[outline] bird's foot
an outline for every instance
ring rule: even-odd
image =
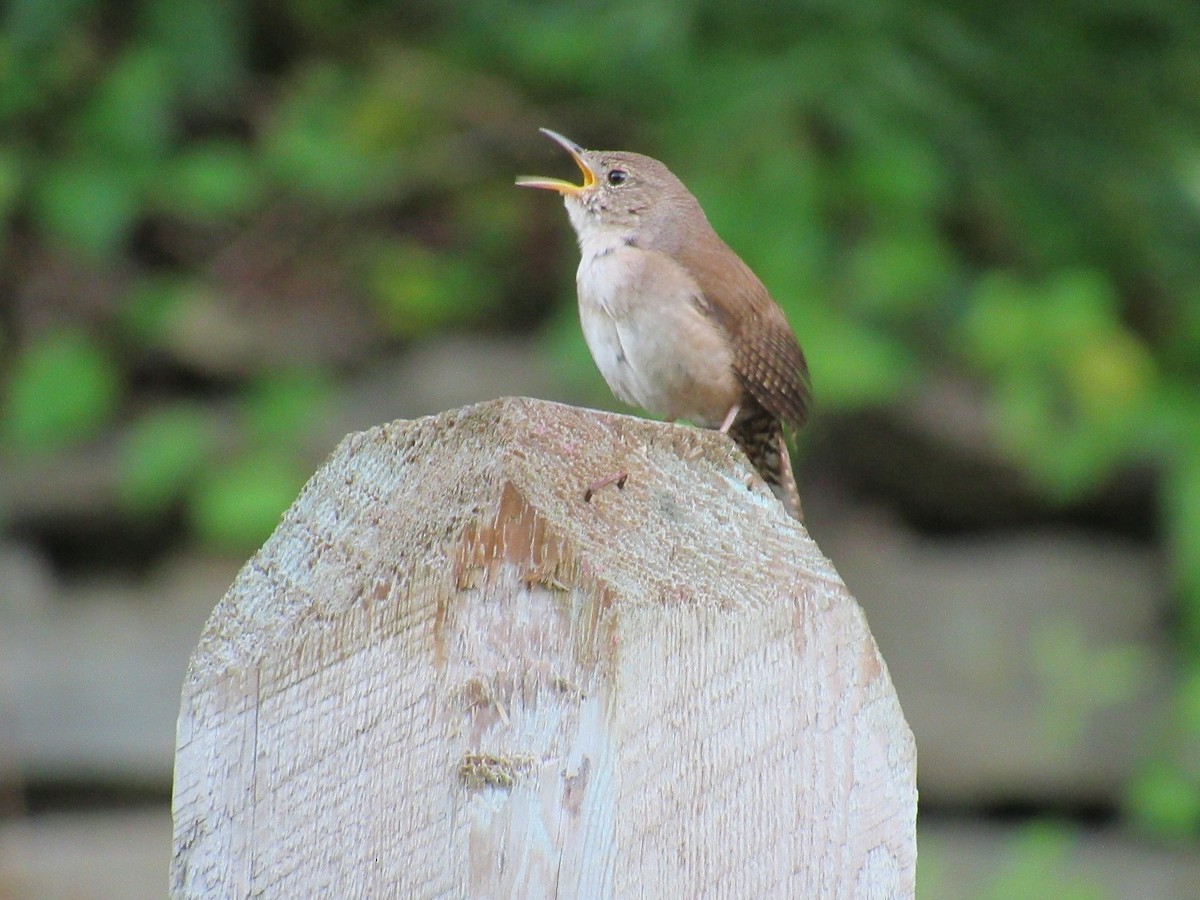
[[[727,413],[719,429],[719,433],[723,434],[727,434],[740,411],[741,404],[734,404]]]

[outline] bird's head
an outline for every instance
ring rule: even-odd
[[[643,241],[651,237],[675,234],[691,221],[707,223],[697,202],[680,180],[662,163],[648,156],[624,151],[589,151],[556,132],[542,127],[540,130],[567,150],[583,174],[583,184],[577,184],[557,178],[522,176],[515,182],[520,186],[555,190],[563,196],[573,226],[582,242],[595,235],[616,233],[624,239]]]

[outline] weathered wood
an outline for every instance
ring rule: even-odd
[[[190,896],[617,897],[911,897],[915,871],[915,748],[885,668],[856,603],[802,527],[789,518],[728,440],[716,433],[511,398],[348,436],[216,607],[191,661],[182,696],[175,772],[173,894]],[[629,473],[624,489],[610,484],[584,503],[585,487],[618,470]]]

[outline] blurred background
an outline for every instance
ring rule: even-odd
[[[165,893],[175,715],[186,660],[212,607],[310,475],[346,432],[511,393],[617,409],[582,344],[574,304],[575,241],[557,197],[512,187],[516,173],[576,177],[569,158],[535,129],[547,125],[590,147],[639,150],[667,161],[786,310],[810,359],[818,407],[795,452],[811,532],[864,606],[919,744],[921,793],[919,894],[923,897],[1196,897],[1200,863],[1200,7],[1188,0],[1070,0],[1000,4],[967,0],[514,2],[510,0],[9,0],[0,18],[0,897],[157,897]]]

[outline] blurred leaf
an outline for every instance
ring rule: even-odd
[[[9,444],[20,451],[42,452],[94,436],[114,415],[121,393],[121,374],[116,362],[84,332],[71,330],[51,333],[38,338],[19,353],[10,372],[4,403],[4,433]]]
[[[1106,279],[1089,270],[1065,270],[1041,284],[1026,283],[1008,273],[993,274],[977,283],[961,325],[962,346],[969,359],[991,375],[1001,442],[1016,456],[1053,500],[1070,501],[1096,487],[1120,465],[1154,448],[1157,438],[1153,424],[1158,377],[1150,351],[1117,320],[1115,295]]]
[[[250,36],[245,5],[233,0],[208,0],[198,3],[191,0],[154,0],[143,5],[148,32],[157,47],[163,51],[173,76],[170,80],[190,101],[214,104],[232,91],[244,75],[244,43]]]
[[[122,324],[132,338],[145,347],[169,356],[175,363],[210,375],[242,372],[247,366],[254,367],[258,359],[253,333],[247,330],[233,303],[215,288],[203,281],[165,276],[145,279],[131,291],[122,316]]]
[[[0,145],[0,229],[6,228],[8,219],[17,203],[26,175],[27,162],[13,146]]]
[[[1057,748],[1068,754],[1079,752],[1086,730],[1097,712],[1129,701],[1143,685],[1148,669],[1148,661],[1142,648],[1133,644],[1101,644],[1088,639],[1080,623],[1052,618],[1034,624],[1030,637],[1031,665],[1044,695],[1041,711],[1042,727]]]
[[[931,142],[927,143],[912,135],[910,123],[893,124],[886,133],[881,134],[850,161],[847,179],[855,190],[889,229],[911,225],[915,217],[935,213],[946,197],[946,178]],[[891,124],[880,120],[881,125]]]
[[[1037,313],[1028,291],[1011,272],[996,271],[982,278],[975,288],[970,305],[963,319],[961,333],[963,350],[969,358],[985,370],[997,371],[1026,361],[1030,336],[1037,329]]]
[[[220,549],[248,553],[260,546],[278,525],[281,515],[295,499],[307,476],[283,448],[265,448],[208,473],[196,484],[189,497],[189,519],[202,540]]]
[[[398,150],[394,145],[371,146],[355,125],[357,111],[365,96],[366,83],[360,74],[325,63],[314,67],[295,78],[290,92],[276,110],[265,140],[264,151],[268,170],[283,187],[336,206],[344,206],[363,201],[366,197],[403,177]]]
[[[85,23],[73,22],[72,27],[54,36],[54,40],[40,47],[25,42],[17,33],[0,28],[0,125],[16,125],[15,133],[22,133],[19,129],[30,124],[23,118],[59,114],[59,124],[67,124],[71,119],[58,109],[64,95],[75,97],[94,86],[100,53],[97,41],[89,34]],[[69,10],[74,1],[60,4],[44,0],[31,0],[35,4]],[[37,136],[36,129],[25,129],[22,134],[27,139]]]
[[[161,347],[166,343],[172,326],[179,316],[181,307],[186,304],[191,293],[196,288],[190,283],[174,277],[145,278],[130,291],[120,311],[121,324],[131,338],[144,347]]]
[[[101,259],[112,256],[127,238],[139,212],[140,183],[130,169],[80,159],[59,161],[45,168],[35,199],[35,209],[40,223],[52,237],[64,243],[73,250],[93,259]]]
[[[1106,419],[1140,409],[1148,403],[1148,395],[1156,385],[1157,375],[1153,358],[1144,345],[1123,329],[1114,328],[1082,346],[1064,361],[1068,383],[1083,416],[1092,419]]]
[[[156,191],[161,206],[179,215],[204,222],[219,222],[241,215],[255,206],[263,195],[263,186],[255,167],[254,159],[248,150],[230,141],[212,141],[204,143],[196,142],[164,165]]]
[[[1187,671],[1181,677],[1176,697],[1177,715],[1183,733],[1189,737],[1192,743],[1200,744],[1200,660],[1193,658]],[[1200,758],[1194,762],[1200,767]]]
[[[294,447],[299,437],[313,429],[314,424],[321,420],[334,397],[334,388],[329,379],[321,373],[298,371],[274,374],[259,380],[252,388],[246,399],[243,410],[252,440],[267,445],[273,444]]]
[[[1036,365],[1047,371],[1062,369],[1097,342],[1114,342],[1121,330],[1116,321],[1115,299],[1107,281],[1092,271],[1063,271],[1044,283],[1028,283],[1009,272],[997,272],[980,279],[971,296],[971,303],[962,322],[964,346],[970,358],[989,369]],[[1134,351],[1130,337],[1124,334],[1126,342],[1124,349],[1131,357]]]
[[[1165,761],[1153,761],[1134,777],[1128,789],[1127,802],[1132,816],[1143,828],[1161,837],[1183,839],[1195,834],[1200,828],[1200,786],[1183,776],[1174,765]]]
[[[877,331],[838,317],[798,322],[797,328],[812,372],[817,406],[832,408],[852,408],[885,403],[894,400],[913,387],[919,375],[915,359],[903,344]]]
[[[395,334],[411,337],[420,336],[451,324],[468,321],[490,305],[494,299],[492,280],[476,270],[470,257],[457,253],[437,253],[413,242],[399,244],[381,243],[372,248],[367,259],[365,276],[370,297],[383,325]]]
[[[855,306],[867,313],[899,318],[915,314],[927,307],[931,298],[941,295],[949,284],[954,267],[946,249],[936,237],[910,228],[907,232],[875,234],[861,242],[854,250],[848,262],[849,291],[854,299]]]
[[[65,30],[85,14],[90,6],[96,5],[96,0],[10,0],[3,21],[3,27],[12,34],[16,42],[23,48],[40,48],[60,37]]]
[[[1070,855],[1078,840],[1069,829],[1052,822],[1039,822],[1024,827],[1008,853],[1008,859],[1003,869],[982,895],[989,900],[1010,900],[1015,897],[1024,900],[1102,900],[1112,897],[1096,879],[1072,874],[1070,870]]]
[[[511,265],[517,240],[522,231],[521,212],[525,207],[516,191],[506,184],[500,185],[488,184],[464,191],[455,199],[456,216],[469,230],[472,249],[481,257],[493,262],[495,278],[504,278],[513,269]]]
[[[1068,395],[1055,378],[1035,369],[1025,368],[1010,372],[997,382],[995,390],[995,408],[1001,445],[1021,464],[1049,500],[1061,503],[1076,499],[1095,488],[1123,461],[1129,458],[1140,437],[1137,418],[1111,417],[1092,422],[1082,420]]]
[[[1174,562],[1177,587],[1181,593],[1185,622],[1193,638],[1200,636],[1200,433],[1180,443],[1176,457],[1169,462],[1162,490],[1166,539]]]
[[[143,516],[160,513],[181,497],[213,454],[216,446],[212,415],[201,407],[178,405],[154,411],[132,425],[122,446],[119,494],[122,505],[133,513]]]
[[[628,84],[638,83],[642,98],[658,95],[672,80],[686,72],[684,53],[689,30],[686,5],[650,4],[628,0],[586,6],[546,3],[523,5],[514,20],[512,6],[502,0],[479,0],[459,6],[456,17],[458,40],[471,48],[483,66],[516,72],[521,80],[541,90],[579,90],[596,95],[607,93],[618,105],[623,101],[635,108]],[[509,20],[520,23],[514,27],[497,26]]]
[[[82,115],[81,155],[106,160],[134,161],[142,165],[165,154],[174,129],[173,99],[164,59],[153,49],[139,47],[128,52],[110,70],[91,98]]]

